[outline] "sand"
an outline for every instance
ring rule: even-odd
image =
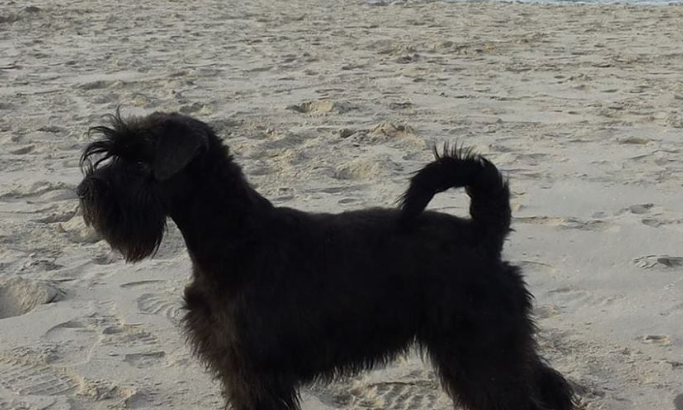
[[[570,6],[481,3],[404,2],[366,4],[348,0],[138,1],[52,0],[32,3],[0,1],[0,409],[219,409],[222,401],[218,387],[192,357],[179,330],[180,296],[189,274],[189,262],[180,236],[173,226],[156,258],[129,266],[81,222],[74,190],[81,177],[77,163],[88,129],[121,104],[124,114],[143,114],[158,110],[179,110],[212,123],[235,152],[250,180],[274,203],[314,211],[340,211],[378,205],[393,206],[411,173],[430,160],[429,143],[457,140],[485,154],[510,176],[516,231],[506,247],[506,257],[523,267],[535,299],[542,353],[578,387],[582,409],[683,409],[683,51],[683,6]],[[412,354],[387,367],[327,386],[313,386],[303,391],[305,410],[452,408],[428,367]],[[438,195],[430,208],[466,216],[468,200],[461,191]]]

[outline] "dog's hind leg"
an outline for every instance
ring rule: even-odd
[[[528,350],[533,346],[510,337],[493,330],[486,334],[478,334],[469,330],[455,337],[434,338],[434,343],[428,343],[428,349],[433,363],[440,377],[444,388],[454,400],[468,410],[569,410],[565,407],[550,407],[553,403],[542,403],[535,390],[536,384],[533,369],[528,359],[533,353]]]
[[[570,410],[574,408],[574,393],[572,388],[565,378],[558,372],[550,367],[539,358],[534,371],[536,384],[539,396],[544,405],[549,409],[558,410]]]

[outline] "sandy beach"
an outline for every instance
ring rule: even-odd
[[[0,410],[220,409],[220,390],[190,353],[179,328],[181,291],[188,279],[190,263],[179,232],[172,225],[156,257],[130,266],[83,224],[74,190],[82,176],[77,163],[89,129],[120,106],[124,115],[147,114],[157,110],[180,111],[211,123],[225,139],[253,185],[274,203],[312,211],[337,212],[371,206],[394,206],[410,175],[431,159],[430,144],[456,140],[484,154],[508,174],[513,193],[514,231],[507,243],[504,257],[523,267],[534,296],[541,351],[578,389],[581,409],[630,410],[683,410],[683,36],[683,6],[611,6],[425,2],[369,3],[341,0],[257,0],[117,1],[55,0],[30,3],[0,0]],[[302,391],[304,410],[390,409],[407,410],[453,408],[428,366],[411,354],[387,367],[329,385],[311,386]],[[468,198],[461,191],[438,194],[430,208],[467,216]]]

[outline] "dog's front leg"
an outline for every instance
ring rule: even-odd
[[[299,403],[299,395],[295,384],[295,380],[283,375],[267,372],[249,373],[243,372],[232,372],[228,377],[221,377],[228,405],[234,410],[300,410]]]

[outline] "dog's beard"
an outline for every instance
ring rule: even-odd
[[[79,194],[81,198],[81,206],[86,224],[93,227],[110,245],[114,249],[122,253],[128,262],[136,262],[152,255],[156,252],[161,242],[166,226],[166,215],[160,201],[145,186],[144,181],[129,181],[125,189],[117,189],[111,185],[111,181],[100,180],[95,177],[85,179],[79,188]]]

